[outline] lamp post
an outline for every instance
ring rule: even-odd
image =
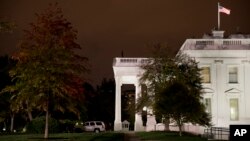
[[[147,119],[147,107],[145,105],[142,110],[142,118],[143,126],[146,127]]]

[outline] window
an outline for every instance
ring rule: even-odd
[[[238,99],[236,98],[232,98],[234,99],[230,99],[230,120],[234,120],[234,121],[239,119],[239,114],[238,103]]]
[[[96,125],[102,125],[102,123],[100,122],[96,122]]]
[[[95,123],[94,122],[90,122],[90,126],[95,126]]]
[[[212,114],[211,107],[211,98],[206,98],[205,97],[204,102],[206,109],[206,111],[207,113]]]
[[[202,67],[201,69],[201,73],[202,83],[210,83],[210,67]]]
[[[236,67],[229,67],[229,83],[238,83],[238,68]]]

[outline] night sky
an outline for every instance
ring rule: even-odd
[[[0,33],[0,55],[8,54],[11,55],[16,49],[17,42],[22,38],[22,30],[28,28],[28,23],[33,22],[35,12],[39,13],[48,7],[49,3],[57,2],[62,9],[65,16],[73,25],[74,28],[78,30],[78,43],[83,47],[82,54],[90,59],[91,66],[90,82],[94,85],[99,83],[103,77],[109,78],[113,78],[112,63],[112,58],[121,56],[122,49],[125,57],[147,57],[149,53],[147,46],[155,42],[163,42],[177,51],[184,42],[186,38],[200,38],[205,33],[209,33],[213,28],[217,27],[217,4],[219,1],[221,5],[231,10],[231,15],[221,14],[221,29],[225,30],[227,35],[232,33],[236,33],[237,30],[244,33],[250,33],[250,0],[0,0],[0,19],[15,22],[18,27],[14,30],[12,34],[4,33]]]

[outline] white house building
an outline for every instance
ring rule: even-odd
[[[204,102],[207,108],[207,112],[211,113],[212,117],[212,123],[214,127],[225,127],[229,128],[229,125],[234,124],[250,124],[250,36],[238,34],[232,35],[227,38],[223,38],[224,31],[213,31],[211,36],[205,36],[201,39],[187,39],[179,50],[193,58],[200,64],[198,64],[201,69],[201,75],[203,79],[204,98]],[[140,65],[147,58],[114,58],[113,67],[116,84],[116,100],[114,129],[115,131],[122,130],[121,122],[121,84],[135,84],[135,100],[140,94],[141,89],[138,81],[140,76],[144,72],[140,69]],[[155,130],[155,120],[154,116],[148,116],[148,122],[146,127],[142,127],[142,121],[140,115],[136,113],[135,120],[135,131],[144,130]],[[184,127],[185,130],[190,130],[194,132],[203,133],[203,127],[201,127],[186,125],[189,127]]]

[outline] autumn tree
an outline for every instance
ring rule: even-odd
[[[79,55],[76,51],[81,49],[80,45],[76,43],[77,35],[77,31],[73,28],[71,23],[63,16],[62,11],[56,4],[48,6],[50,7],[44,12],[40,14],[36,14],[36,21],[30,24],[30,29],[24,31],[24,39],[20,42],[18,51],[12,57],[17,60],[17,66],[9,72],[14,81],[16,81],[15,85],[8,87],[4,90],[12,93],[12,99],[11,103],[15,106],[13,108],[20,110],[27,109],[28,113],[31,114],[32,109],[39,109],[44,111],[46,116],[45,131],[44,138],[48,138],[48,121],[50,113],[55,109],[62,111],[68,110],[76,114],[80,114],[77,108],[77,103],[83,100],[82,94],[83,92],[82,85],[85,79],[84,74],[88,71],[87,58]]]

